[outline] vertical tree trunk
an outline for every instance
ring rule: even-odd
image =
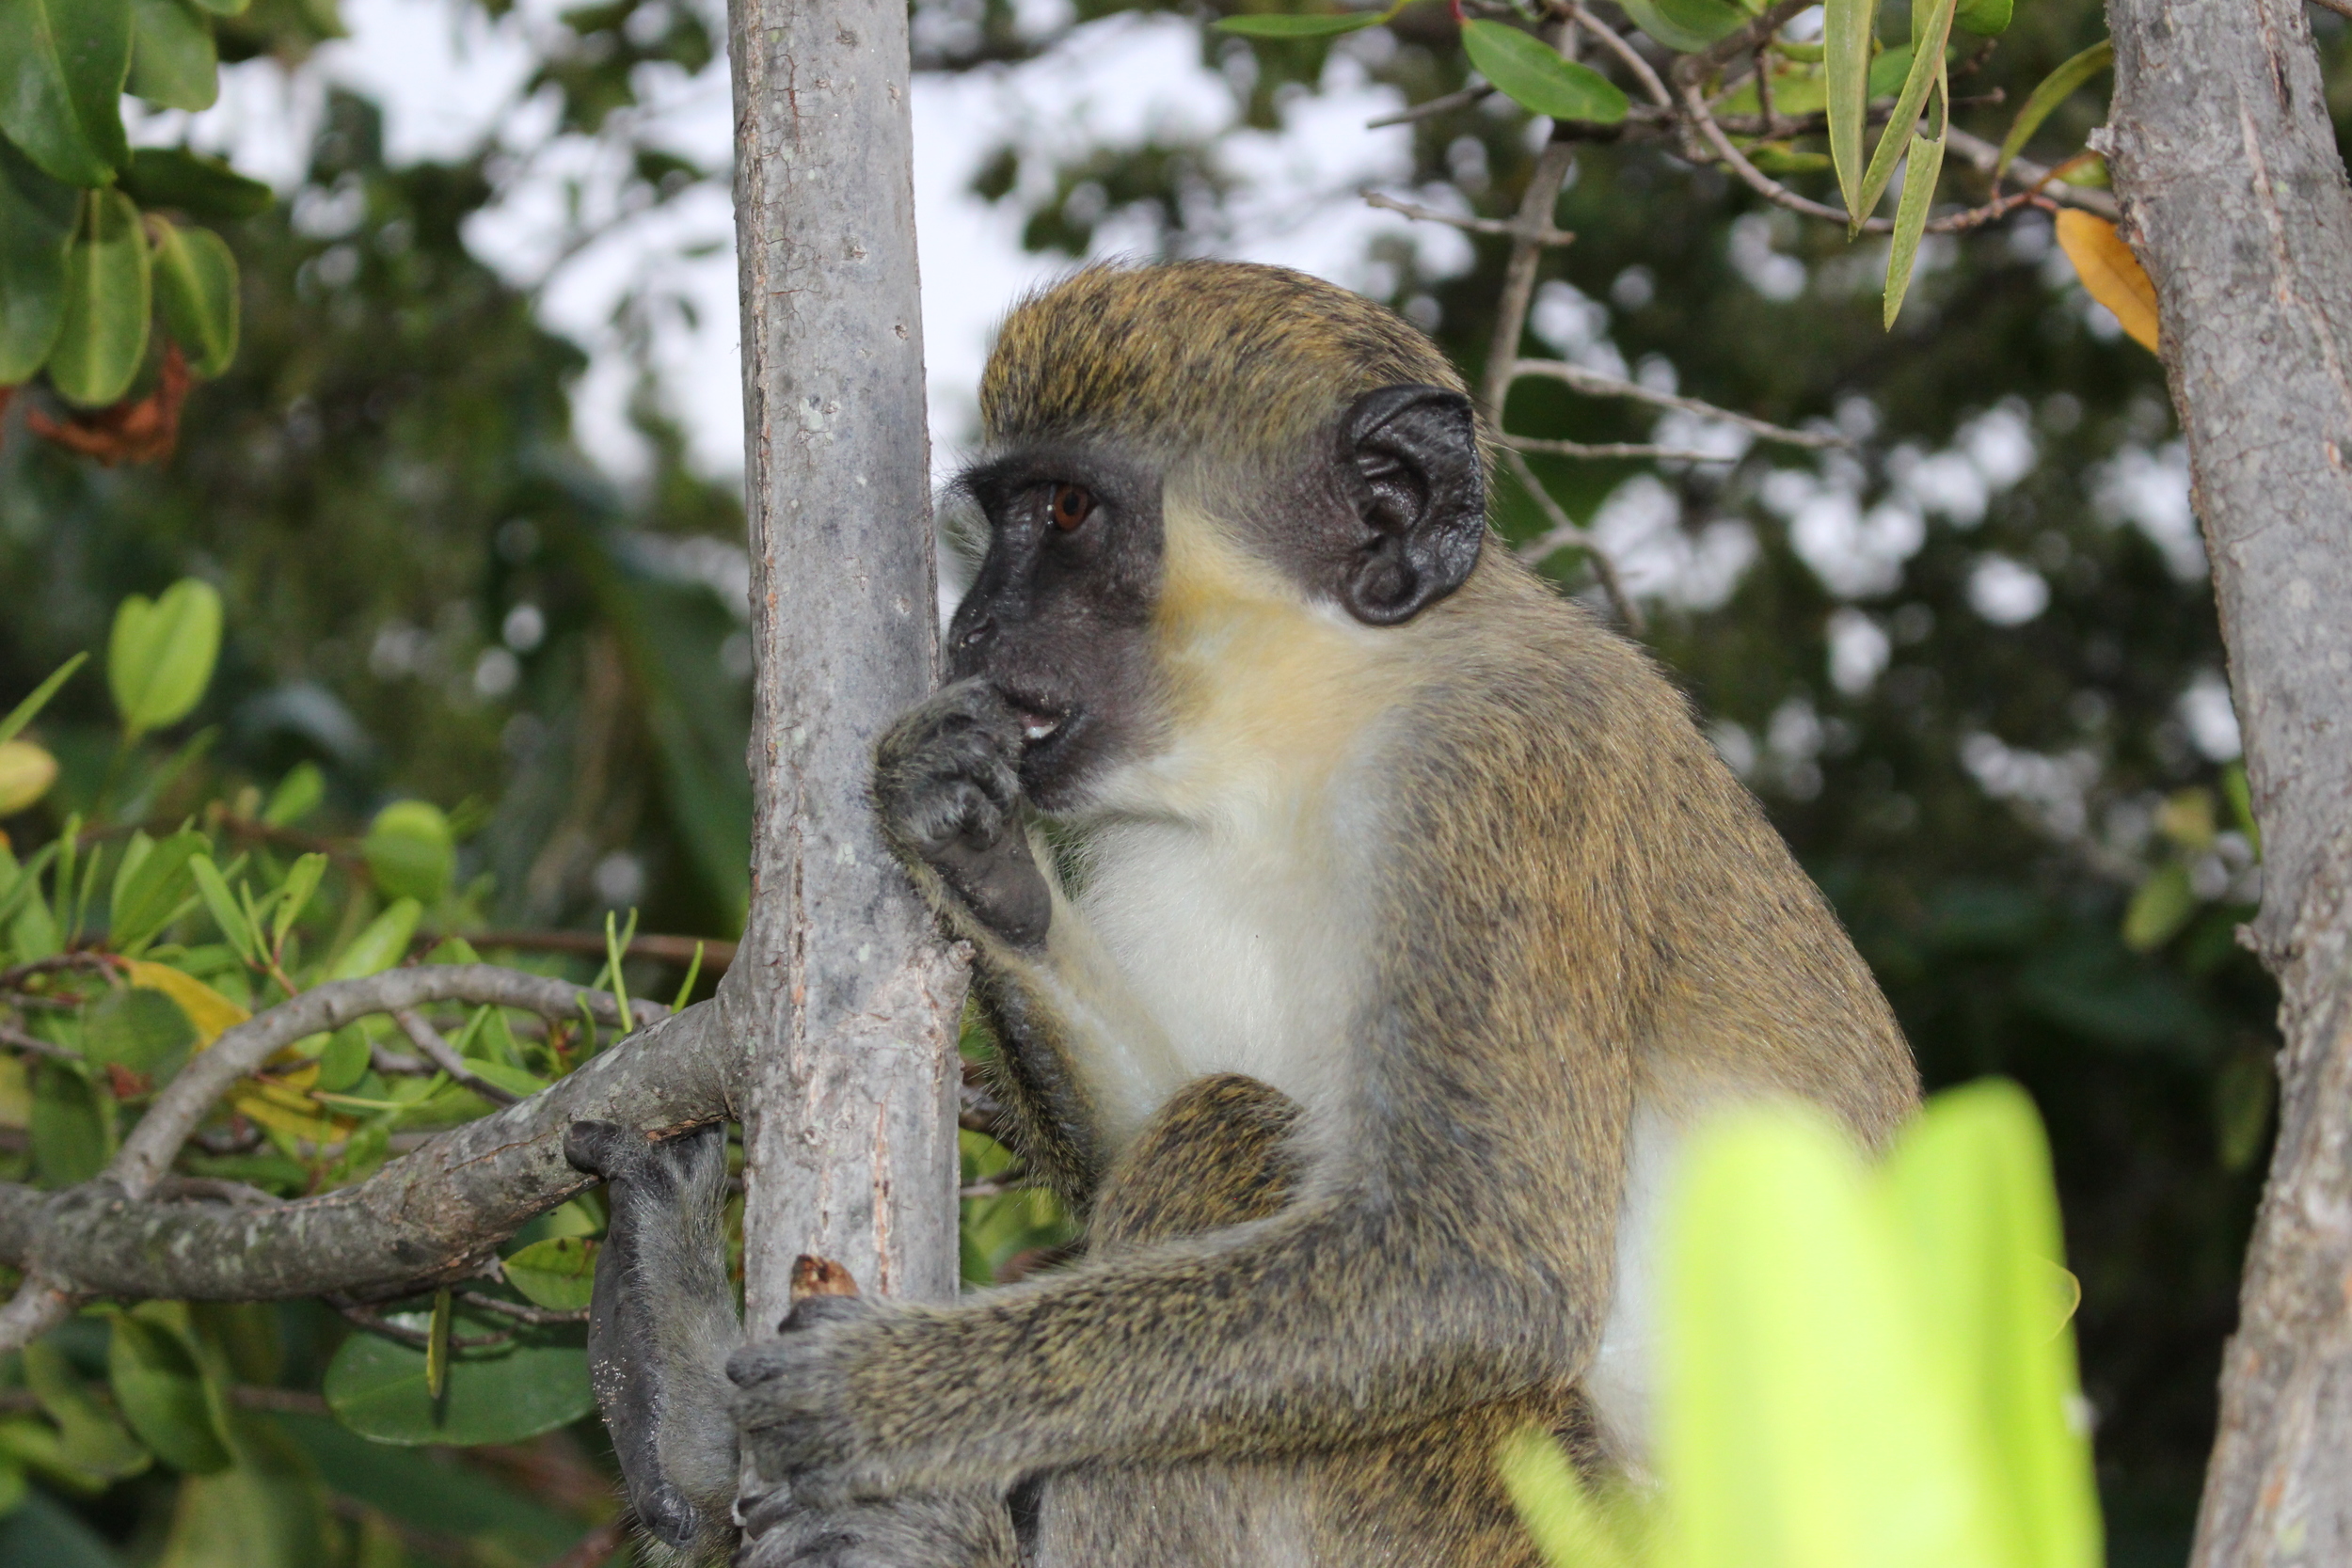
[[[2164,358],[2191,455],[2196,505],[2207,537],[2265,860],[2265,894],[2252,942],[2282,988],[2279,1139],[2242,1285],[2240,1323],[2225,1356],[2220,1427],[2204,1494],[2194,1562],[2202,1568],[2352,1563],[2352,207],[2301,0],[2108,0],[2117,71],[2109,146],[2118,193],[2159,295]]]
[[[804,1251],[846,1264],[864,1290],[902,1297],[946,1299],[957,1284],[954,1040],[963,978],[878,838],[866,800],[871,746],[882,725],[933,684],[936,620],[911,157],[906,0],[732,0],[730,8],[755,689],[750,761],[755,795],[751,904],[744,943],[722,988],[724,1025],[753,1056],[747,1117],[747,1328],[765,1335],[787,1310],[789,1266]]]

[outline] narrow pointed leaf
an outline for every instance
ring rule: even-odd
[[[1263,14],[1229,16],[1214,24],[1215,30],[1248,37],[1280,40],[1329,37],[1369,28],[1387,20],[1386,12],[1368,12],[1312,14]]]
[[[164,106],[195,111],[211,107],[218,98],[217,55],[210,19],[186,0],[133,0],[134,43],[127,89],[134,95]]]
[[[417,900],[405,897],[396,900],[355,938],[330,966],[328,979],[357,979],[390,968],[405,956],[423,910]]]
[[[105,183],[130,156],[118,105],[131,57],[131,0],[0,0],[0,131],[48,174],[71,184],[94,187]]]
[[[1940,128],[1933,137],[1914,135],[1892,238],[1884,293],[1883,325],[1890,329],[1897,318],[1909,287],[1921,240],[1933,200],[1945,150],[1945,137]]]
[[[255,953],[255,934],[222,876],[209,856],[200,854],[190,857],[189,868],[200,897],[216,924],[241,957],[250,958]]]
[[[1526,109],[1555,119],[1596,123],[1614,123],[1623,119],[1629,105],[1623,92],[1597,72],[1563,57],[1557,51],[1531,34],[1501,23],[1476,20],[1462,24],[1463,45],[1471,64],[1501,92]]]
[[[1996,187],[2008,166],[2052,113],[2068,98],[2094,75],[2113,64],[2113,40],[2104,40],[2058,66],[2032,90],[2002,142],[1992,179]]]
[[[151,260],[136,211],[129,199],[113,191],[90,191],[66,255],[66,292],[60,329],[47,365],[51,382],[67,402],[84,406],[102,406],[120,399],[137,372],[147,343],[151,309]]]
[[[153,259],[156,298],[168,333],[182,348],[192,374],[208,379],[224,372],[233,358],[238,341],[240,308],[237,265],[226,243],[207,229],[181,229],[156,217],[157,243]]]
[[[1858,198],[1864,172],[1864,128],[1866,124],[1875,6],[1871,0],[1828,0],[1825,8],[1824,55],[1829,143],[1842,198],[1850,214],[1865,215]]]
[[[88,657],[86,652],[74,655],[50,675],[33,691],[0,720],[0,743],[11,739],[24,728]]]
[[[1857,225],[1876,208],[1909,145],[1910,135],[1926,106],[1930,91],[1943,76],[1946,67],[1945,56],[1955,0],[1924,0],[1915,8],[1914,55],[1904,85],[1862,180],[1856,201],[1849,203],[1850,221]]]

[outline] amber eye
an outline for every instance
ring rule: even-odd
[[[1065,531],[1074,531],[1090,515],[1095,506],[1095,499],[1089,491],[1077,485],[1065,483],[1054,485],[1051,493],[1048,510],[1049,517],[1055,527]]]

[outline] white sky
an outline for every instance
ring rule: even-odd
[[[630,219],[549,274],[570,200],[588,213],[609,210],[618,181],[605,150],[580,137],[555,137],[552,98],[516,105],[533,31],[549,29],[560,0],[527,0],[498,24],[447,0],[342,0],[351,38],[327,45],[293,79],[264,60],[225,70],[222,103],[196,119],[194,139],[284,187],[296,180],[330,79],[360,90],[385,106],[388,151],[393,162],[462,156],[490,134],[528,163],[500,205],[478,215],[467,237],[476,253],[525,286],[546,277],[541,317],[592,351],[577,407],[581,446],[623,477],[636,466],[638,447],[622,416],[630,372],[609,326],[614,305],[634,282],[652,276],[695,312],[661,311],[653,351],[668,396],[689,430],[697,465],[715,476],[740,472],[741,435],[732,222],[724,190],[708,184],[664,209]],[[951,78],[919,77],[914,90],[915,184],[934,449],[944,468],[972,427],[973,393],[993,324],[1012,300],[1068,263],[1021,251],[1015,203],[993,209],[965,190],[982,157],[1009,135],[1025,148],[1051,150],[1218,131],[1232,119],[1233,93],[1200,62],[1200,32],[1184,19],[1120,17],[1083,29],[1047,59]],[[1225,252],[1358,281],[1371,233],[1416,229],[1425,268],[1450,272],[1469,260],[1456,234],[1366,208],[1355,193],[1409,171],[1407,132],[1365,130],[1364,120],[1402,106],[1392,90],[1368,86],[1355,59],[1336,51],[1325,94],[1296,103],[1281,134],[1228,136],[1219,154],[1243,183]],[[692,79],[667,68],[644,70],[639,87],[648,138],[714,169],[727,165],[731,116],[723,61]],[[158,115],[139,133],[141,140],[175,139],[188,116]],[[1130,248],[1143,237],[1103,229],[1100,250]],[[680,261],[679,250],[702,243],[704,257]]]

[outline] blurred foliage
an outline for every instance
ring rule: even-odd
[[[1992,1079],[1935,1096],[1874,1168],[1836,1128],[1784,1107],[1748,1108],[1696,1130],[1663,1220],[1655,1378],[1655,1488],[1587,1491],[1555,1443],[1532,1430],[1510,1440],[1502,1455],[1504,1480],[1553,1568],[2098,1568],[2105,1554],[2069,1316],[2077,1295],[2063,1264],[2046,1142],[2030,1103],[2012,1083]]]

